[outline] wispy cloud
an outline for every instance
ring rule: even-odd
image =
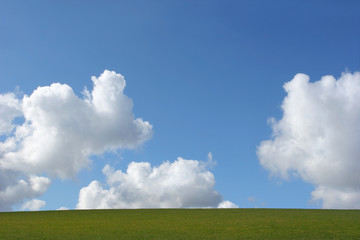
[[[63,206],[64,207],[61,207],[55,210],[60,210],[58,211],[65,210],[70,210],[68,208]]]

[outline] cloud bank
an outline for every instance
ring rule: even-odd
[[[298,74],[289,82],[283,85],[287,95],[284,99],[282,105],[283,116],[280,120],[270,119],[271,126],[273,131],[273,137],[269,140],[261,142],[257,152],[261,165],[268,170],[272,175],[287,179],[291,177],[298,177],[314,185],[315,189],[312,193],[312,199],[321,201],[324,208],[360,208],[360,102],[360,72],[353,73],[345,73],[337,80],[332,76],[325,76],[315,82],[309,82],[309,77],[304,74]]]
[[[88,186],[81,189],[79,194],[78,209],[97,209],[120,208],[173,208],[218,207],[222,202],[222,197],[218,192],[214,190],[215,180],[214,175],[206,169],[206,163],[194,160],[186,160],[182,158],[178,158],[175,162],[165,162],[157,167],[153,167],[147,162],[133,162],[129,164],[126,172],[114,169],[108,165],[104,167],[103,172],[106,177],[106,184],[105,188],[97,181],[92,181]],[[228,201],[220,206],[224,207],[235,207]]]
[[[112,71],[105,70],[99,77],[92,77],[93,87],[91,92],[85,89],[82,97],[76,96],[71,87],[65,84],[54,83],[49,86],[39,87],[29,96],[26,95],[21,99],[13,93],[0,95],[0,181],[0,210],[9,210],[13,204],[39,196],[45,192],[52,181],[48,178],[39,176],[45,174],[52,178],[58,177],[63,178],[74,177],[78,171],[89,165],[91,155],[100,154],[106,151],[121,148],[135,148],[151,137],[152,133],[152,126],[140,118],[135,118],[132,112],[133,102],[123,93],[126,83],[123,76]],[[19,117],[25,120],[20,124],[15,124],[14,119]]]
[[[152,136],[152,126],[140,118],[135,118],[132,112],[133,105],[132,100],[123,94],[126,83],[123,76],[114,72],[106,70],[98,77],[92,77],[93,87],[91,92],[85,88],[81,97],[75,95],[71,87],[65,84],[54,83],[49,86],[39,87],[30,95],[20,97],[14,93],[0,94],[0,111],[2,115],[0,122],[0,211],[9,211],[14,204],[22,203],[21,210],[38,210],[45,206],[45,202],[36,198],[42,195],[50,186],[52,178],[70,178],[75,176],[80,170],[89,166],[90,156],[121,148],[134,149]],[[159,208],[218,207],[225,208],[238,206],[228,201],[224,201],[221,195],[214,190],[215,180],[214,175],[206,169],[215,165],[212,154],[208,153],[208,162],[203,162],[179,158],[173,162],[165,162],[159,166],[153,168],[148,162],[130,163],[126,172],[114,169],[107,164],[103,170],[107,180],[106,185],[102,186],[99,181],[94,181],[80,190],[77,208],[82,209],[113,208]]]

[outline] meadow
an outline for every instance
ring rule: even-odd
[[[288,209],[140,209],[138,210],[78,210],[56,211],[20,212],[6,212],[0,213],[0,239],[63,239],[180,239],[259,239],[264,240],[269,239],[273,240],[288,239],[328,239],[360,239],[360,210],[322,210]]]

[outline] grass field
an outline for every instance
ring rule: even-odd
[[[275,209],[149,209],[147,210],[86,210],[64,211],[18,212],[0,213],[0,239],[62,239],[189,239],[271,239],[275,240],[288,239],[327,239],[360,239],[360,210],[297,210]]]

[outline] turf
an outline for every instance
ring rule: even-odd
[[[0,213],[0,239],[108,239],[222,239],[277,239],[309,239],[313,240],[320,239],[360,239],[360,210],[299,210],[277,209],[148,209],[146,210],[86,210],[64,211],[16,212]]]

